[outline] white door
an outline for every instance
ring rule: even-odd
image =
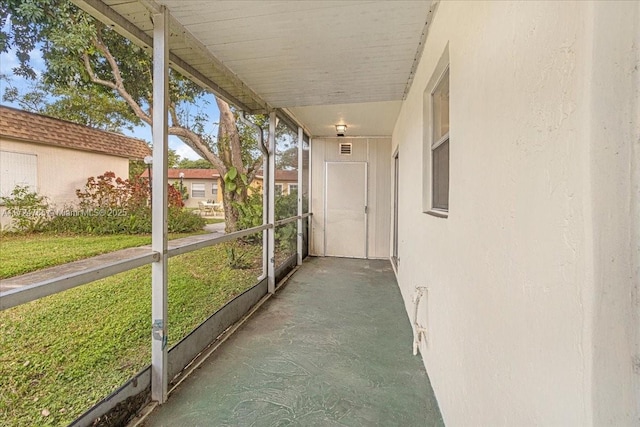
[[[367,164],[363,162],[326,162],[325,211],[325,255],[330,256],[360,258],[366,258],[366,236],[367,172]]]

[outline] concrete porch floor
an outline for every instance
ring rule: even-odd
[[[172,394],[167,403],[155,409],[145,421],[144,426],[434,426],[444,425],[421,358],[411,354],[412,332],[389,261],[330,258],[309,258],[289,282]]]

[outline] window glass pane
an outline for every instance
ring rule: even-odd
[[[298,129],[289,127],[284,120],[280,120],[276,129],[276,142],[275,159],[276,163],[275,206],[275,219],[280,220],[297,215],[297,193],[292,194],[290,184],[297,184],[299,162],[298,141]],[[291,258],[297,253],[297,222],[292,222],[275,227],[275,259],[276,269],[286,262],[291,262]]]
[[[433,204],[432,203],[433,208],[448,210],[449,184],[449,141],[448,139],[433,150]]]
[[[297,131],[287,126],[285,122],[281,120],[276,129],[276,168],[275,211],[276,220],[284,219],[293,216],[297,215],[297,196],[290,193],[288,185],[297,183],[298,173],[298,135]]]
[[[449,132],[449,71],[447,70],[438,84],[432,96],[433,100],[433,115],[434,137],[433,141],[434,143],[438,141]]]
[[[213,201],[216,202],[218,201],[218,184],[219,183],[216,182],[212,183],[212,191]]]
[[[192,186],[192,197],[197,198],[205,198],[205,184],[203,183],[193,183]]]

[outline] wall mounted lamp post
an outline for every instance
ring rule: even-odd
[[[180,192],[182,196],[183,190],[183,184],[184,176],[185,176],[184,172],[180,172],[179,174],[180,184]]]
[[[145,156],[143,160],[146,165],[147,165],[148,176],[150,196],[150,204],[152,204],[152,177],[151,172],[152,174],[152,170],[153,157],[149,155],[150,156]]]

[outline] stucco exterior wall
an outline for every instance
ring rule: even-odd
[[[37,155],[37,189],[38,193],[47,197],[51,205],[60,208],[70,204],[77,204],[75,189],[83,189],[89,176],[96,176],[108,171],[113,171],[118,177],[128,178],[129,168],[129,160],[125,158],[58,147],[36,144],[4,138],[0,140],[0,151]],[[0,213],[1,225],[5,228],[10,222],[10,218]]]
[[[398,279],[407,309],[412,318],[415,286],[428,286],[428,298],[422,301],[418,320],[427,327],[427,344],[420,349],[447,426],[479,425],[638,425],[638,359],[638,47],[640,43],[637,2],[440,2],[426,40],[425,49],[393,133],[392,150],[400,150],[399,266]],[[423,101],[425,88],[446,49],[450,64],[450,193],[448,218],[439,218],[423,213],[423,168],[424,132]]]
[[[612,4],[601,2],[587,8],[588,32],[591,36],[592,52],[585,65],[589,73],[584,90],[590,96],[586,130],[590,146],[590,162],[591,228],[587,230],[590,250],[593,255],[593,284],[590,319],[592,323],[593,425],[640,425],[640,384],[638,380],[640,373],[640,301],[639,297],[640,277],[638,272],[640,256],[640,79],[640,3]]]
[[[190,208],[197,208],[199,207],[198,203],[212,201],[215,203],[223,203],[223,196],[221,182],[221,178],[200,179],[198,178],[183,178],[183,185],[189,195],[188,199],[184,200],[185,207]],[[193,197],[192,183],[205,184],[205,197]],[[263,184],[262,178],[255,178],[250,185],[250,189],[259,193],[261,193]],[[283,190],[283,194],[289,194],[289,185],[296,184],[296,182],[280,181],[276,181],[276,184],[282,185]],[[168,182],[178,188],[180,187],[180,180],[171,178]],[[213,193],[213,188],[212,183],[217,182],[218,186],[217,195]]]
[[[188,199],[184,200],[185,207],[192,208],[198,208],[198,202],[206,202],[210,200],[216,203],[222,203],[223,196],[222,193],[222,188],[220,184],[220,180],[218,178],[204,179],[183,179],[183,184],[189,195]],[[193,197],[192,186],[193,183],[204,184],[205,193],[205,197]],[[180,179],[169,179],[169,183],[174,185],[177,189],[180,187]],[[217,183],[218,185],[217,195],[214,195],[213,190],[213,183]]]

